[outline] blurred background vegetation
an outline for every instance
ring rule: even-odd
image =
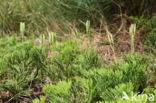
[[[156,5],[156,1],[154,0],[116,0],[74,0],[23,0],[1,0],[0,7],[0,29],[1,35],[5,33],[19,32],[19,26],[20,22],[24,22],[26,25],[27,31],[27,35],[39,35],[40,32],[54,31],[57,32],[70,32],[70,29],[76,27],[83,29],[84,27],[82,24],[88,20],[91,21],[92,26],[95,27],[99,27],[102,23],[103,22],[114,22],[115,20],[119,20],[121,17],[126,16],[140,16],[147,17],[147,18],[151,17],[154,12],[154,8]]]

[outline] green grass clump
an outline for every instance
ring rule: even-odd
[[[114,102],[115,103],[125,102],[129,103],[133,102],[144,102],[148,101],[146,97],[143,100],[139,98],[142,98],[144,92],[147,85],[148,77],[147,79],[146,70],[148,64],[144,64],[144,62],[148,62],[146,58],[139,54],[134,53],[136,54],[130,55],[126,55],[123,60],[114,62],[109,68],[102,69],[94,68],[83,72],[83,75],[72,75],[72,79],[71,76],[66,76],[66,79],[64,79],[64,83],[69,83],[65,81],[70,81],[70,89],[68,88],[65,89],[66,86],[56,86],[59,85],[59,82],[55,84],[51,85],[47,85],[51,87],[55,86],[59,88],[61,88],[57,90],[62,90],[64,87],[64,90],[68,89],[68,92],[65,93],[70,97],[66,97],[60,100],[68,99],[67,102],[70,103],[74,103],[72,102],[79,103],[90,103],[94,102],[103,101],[110,103]],[[49,96],[55,92],[53,91],[49,92],[43,91],[47,94],[48,98],[46,98],[50,101],[52,101],[51,99],[60,99],[61,91],[58,94],[60,95],[54,94],[56,95],[52,98]],[[124,95],[125,96],[124,92],[128,97],[129,95],[129,99],[125,100],[123,100]],[[136,101],[130,99],[133,99],[137,94],[138,98]],[[65,70],[64,73],[68,71],[69,70]],[[71,74],[75,74],[73,73],[71,72]],[[149,93],[151,92],[146,92]]]
[[[155,94],[155,64],[152,60],[148,60],[145,56],[138,53],[128,54],[130,55],[124,55],[122,60],[114,61],[107,65],[106,67],[101,60],[97,53],[94,49],[89,47],[85,48],[81,47],[82,41],[78,39],[75,39],[58,43],[59,42],[55,42],[48,49],[41,45],[36,45],[33,41],[29,40],[20,42],[19,38],[15,36],[0,39],[0,54],[1,52],[0,59],[0,91],[3,91],[11,93],[14,99],[19,97],[23,95],[30,95],[34,90],[30,87],[33,85],[33,81],[37,81],[43,85],[42,91],[45,95],[40,96],[40,99],[35,98],[32,103],[44,103],[48,102],[53,103],[94,103],[102,101],[110,103],[113,102],[118,103],[127,102],[131,102],[135,95],[138,99],[145,93]],[[122,100],[126,93],[130,98]],[[147,97],[141,102],[146,102],[150,101]],[[148,73],[150,67],[153,71]],[[151,87],[147,87],[150,85]]]
[[[95,90],[91,87],[93,87],[93,83],[92,80],[79,77],[75,77],[75,78],[69,81],[60,81],[56,84],[55,85],[53,84],[48,84],[43,87],[43,92],[46,93],[47,98],[50,103],[74,103],[72,102],[77,103],[90,103],[92,99],[93,90]],[[42,101],[40,99],[35,99],[33,103],[38,100]],[[45,101],[42,103],[46,103]],[[42,96],[41,98],[43,98]]]
[[[154,50],[156,49],[156,45],[155,47],[156,43],[155,40],[156,42],[156,16],[151,17],[153,18],[147,19],[143,17],[130,17],[131,21],[132,20],[145,29],[148,30],[148,31],[143,42],[146,46],[146,47],[151,49]]]
[[[51,73],[54,73],[50,75],[53,76],[50,78],[55,79],[56,79],[56,81],[60,79],[62,80],[73,77],[77,75],[83,75],[83,71],[84,72],[88,70],[92,70],[91,69],[100,67],[101,65],[100,59],[97,54],[95,50],[91,49],[85,49],[80,47],[81,43],[81,41],[77,40],[71,40],[66,42],[57,44],[55,45],[57,46],[53,47],[53,51],[56,52],[53,57],[49,66],[49,70],[51,70]]]
[[[145,39],[144,44],[149,48],[155,50],[156,48],[155,44],[156,46],[156,41],[155,43],[156,39],[156,16],[153,16],[150,20],[146,20],[148,21],[143,25],[146,29],[150,30],[150,31],[147,35]]]
[[[156,41],[155,43],[156,39],[156,31],[153,31],[149,33],[148,34],[144,42],[145,45],[149,48],[155,50],[156,48]]]
[[[59,82],[55,85],[45,85],[43,89],[44,92],[48,94],[47,95],[49,99],[50,103],[68,103],[70,100],[70,96],[71,82],[69,81],[70,82],[61,81]]]
[[[76,78],[72,79],[72,83],[71,96],[72,97],[71,100],[72,102],[81,103],[90,103],[92,101],[94,90],[93,82],[91,78],[90,80],[88,77],[88,79],[80,77],[74,77]]]
[[[47,56],[46,50],[43,47],[37,46],[31,41],[27,41],[22,43],[19,43],[15,38],[17,37],[13,37],[9,38],[1,39],[0,44],[1,42],[0,48],[4,49],[0,53],[2,53],[0,60],[0,64],[2,64],[0,68],[0,72],[1,80],[0,78],[1,83],[0,85],[0,89],[4,91],[8,91],[12,93],[14,95],[19,95],[24,94],[30,92],[29,83],[33,81],[34,79],[41,78],[43,71],[45,71],[46,66],[45,64]],[[6,41],[4,42],[1,41]]]

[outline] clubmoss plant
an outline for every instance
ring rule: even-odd
[[[135,51],[135,43],[136,29],[136,24],[131,24],[129,28],[129,33],[131,40],[131,53],[133,54]]]

